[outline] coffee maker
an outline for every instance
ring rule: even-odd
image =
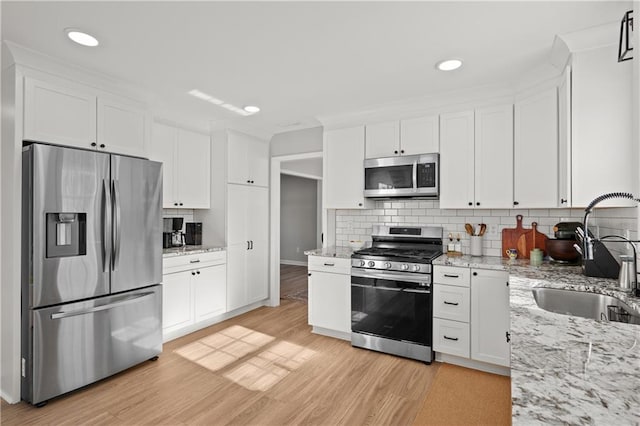
[[[181,247],[185,245],[185,236],[182,230],[184,218],[163,218],[163,248]]]

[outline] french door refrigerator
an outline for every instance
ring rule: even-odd
[[[54,397],[94,382],[156,356],[162,351],[161,285],[162,273],[162,164],[148,160],[105,153],[32,143],[23,150],[22,295],[22,399],[39,405]]]

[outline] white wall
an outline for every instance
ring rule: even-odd
[[[323,130],[322,126],[301,130],[279,133],[273,136],[271,140],[271,157],[295,154],[315,152],[322,152]]]
[[[307,259],[303,251],[316,248],[318,231],[317,226],[317,181],[294,176],[281,175],[281,201],[280,220],[281,224],[280,245],[280,255],[281,263],[298,262],[306,264]]]

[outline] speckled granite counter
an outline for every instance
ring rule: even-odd
[[[187,255],[203,253],[210,252],[221,251],[227,249],[224,247],[213,247],[198,245],[186,245],[182,247],[173,248],[169,248],[163,249],[163,256],[164,258],[183,255]]]
[[[640,424],[640,326],[613,322],[597,321],[584,318],[552,313],[537,307],[531,291],[532,286],[558,288],[607,294],[617,297],[636,309],[640,308],[640,299],[632,297],[616,288],[616,280],[584,277],[580,267],[551,265],[548,261],[539,266],[530,266],[528,260],[511,261],[495,257],[451,257],[443,256],[435,260],[433,264],[508,270],[510,274],[512,412],[513,424]]]
[[[319,248],[317,249],[304,251],[304,254],[310,256],[334,257],[341,258],[350,258],[354,250],[348,247],[339,247],[331,246],[333,247]]]

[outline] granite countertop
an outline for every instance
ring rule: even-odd
[[[185,255],[197,254],[202,253],[220,251],[226,250],[226,247],[215,247],[199,245],[186,245],[181,247],[169,248],[163,249],[163,258]]]
[[[545,262],[539,266],[530,266],[528,260],[509,260],[496,257],[449,257],[445,255],[435,260],[433,264],[507,270],[510,274],[512,419],[514,424],[640,424],[640,325],[601,321],[549,312],[538,307],[531,292],[532,287],[546,287],[600,293],[617,297],[636,309],[640,309],[640,300],[616,288],[617,280],[588,277],[584,276],[579,266],[560,266]]]
[[[348,247],[340,247],[332,246],[330,247],[321,248],[310,250],[304,251],[304,254],[310,256],[332,257],[343,258],[350,258],[355,249]]]

